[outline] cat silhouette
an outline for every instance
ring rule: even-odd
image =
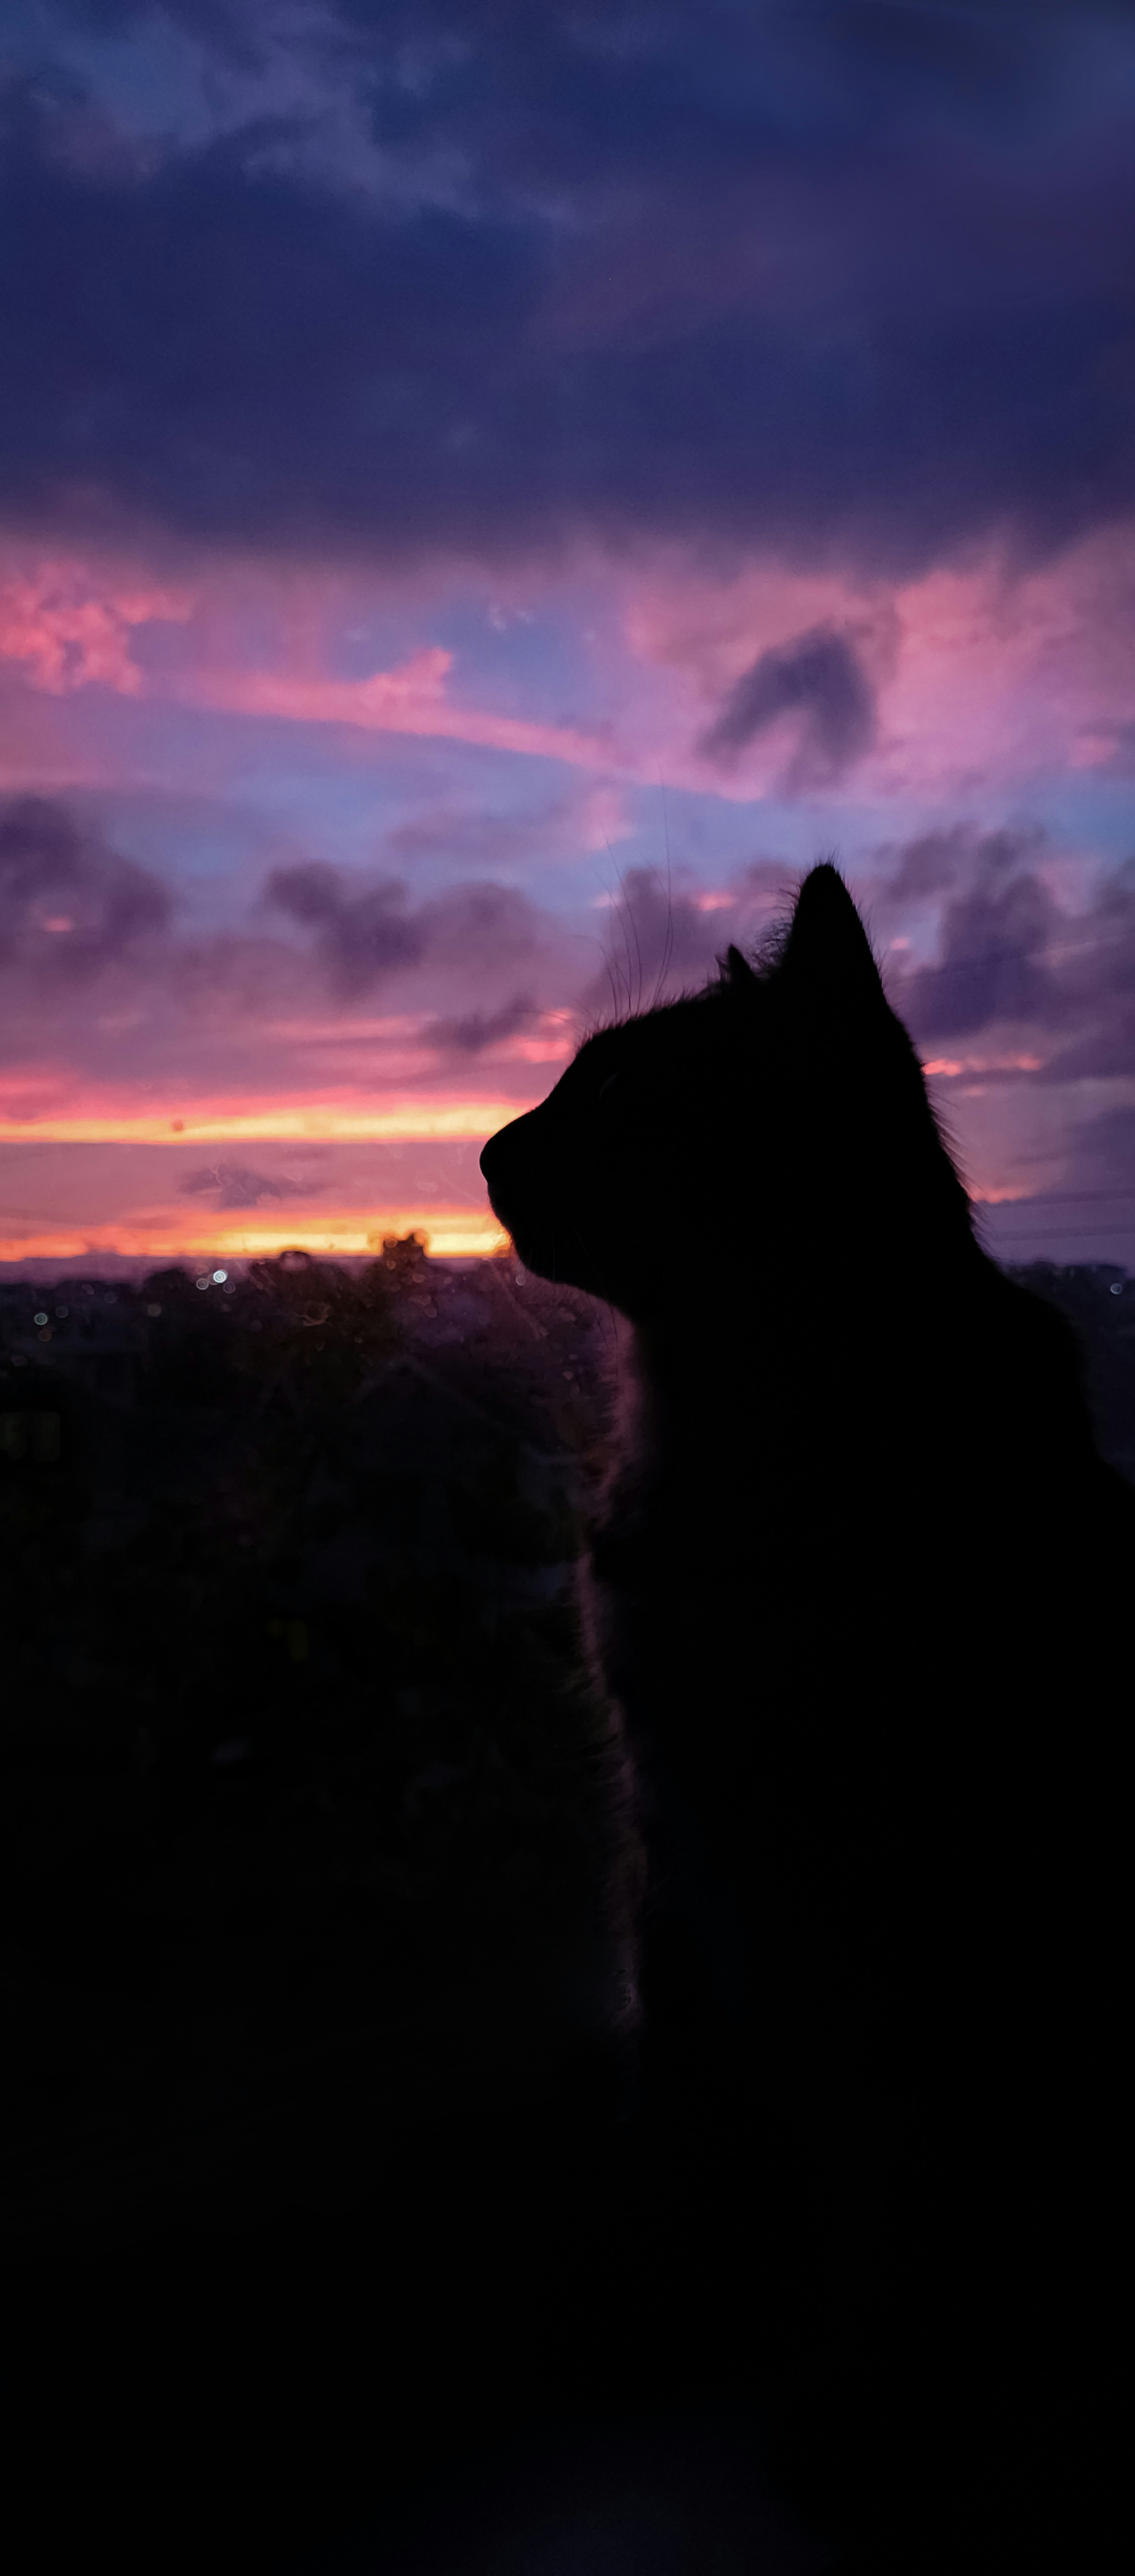
[[[526,1268],[606,1299],[633,1327],[632,1389],[590,1544],[583,1605],[593,1650],[627,1734],[648,1856],[641,1934],[642,2131],[687,2332],[735,2360],[757,2389],[782,2482],[864,2570],[963,2571],[1111,2565],[1120,2477],[1113,2353],[1121,2327],[1117,2032],[1124,1845],[1123,1763],[1135,1494],[1096,1454],[1075,1341],[1055,1311],[1011,1282],[982,1251],[910,1037],[889,1006],[867,934],[840,874],[825,863],[804,877],[788,925],[756,966],[731,947],[714,984],[589,1035],[545,1102],[492,1137],[481,1158],[492,1206]]]

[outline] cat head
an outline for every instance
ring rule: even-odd
[[[528,1269],[604,1297],[634,1321],[645,1321],[674,1291],[675,1273],[689,1270],[693,1238],[704,1244],[708,1288],[726,1272],[784,1272],[878,1231],[888,1192],[897,1193],[909,1228],[921,1219],[969,1226],[967,1201],[937,1131],[912,1043],[888,1006],[864,926],[836,868],[822,864],[806,876],[773,961],[757,970],[732,946],[708,988],[588,1037],[544,1104],[498,1131],[480,1156],[492,1206]]]

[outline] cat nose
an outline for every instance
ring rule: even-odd
[[[511,1162],[515,1169],[517,1159],[517,1145],[519,1141],[523,1150],[524,1140],[517,1140],[517,1131],[522,1125],[526,1126],[530,1113],[522,1113],[521,1117],[511,1121],[487,1140],[479,1159],[481,1173],[491,1187],[494,1176],[500,1181]]]
[[[479,1157],[480,1170],[487,1186],[490,1203],[499,1218],[502,1193],[509,1192],[510,1179],[515,1184],[515,1151],[510,1142],[512,1131],[511,1126],[499,1131],[487,1141]]]

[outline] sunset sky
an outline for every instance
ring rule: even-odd
[[[487,1132],[547,1091],[587,1024],[656,991],[669,924],[669,988],[701,982],[727,941],[756,942],[814,858],[836,854],[868,919],[893,1003],[912,1029],[994,1251],[1135,1260],[1135,6],[684,1],[561,7],[529,1],[28,0],[0,28],[0,1261],[25,1267],[306,1246],[349,1254],[414,1225],[449,1255],[497,1243],[476,1161]],[[715,1210],[674,1200],[659,1228],[712,1227]]]

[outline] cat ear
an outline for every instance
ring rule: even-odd
[[[824,990],[843,1003],[878,1003],[886,999],[864,925],[844,881],[834,866],[826,862],[811,869],[800,887],[782,960],[782,973],[816,990]]]
[[[757,980],[749,963],[736,946],[730,944],[724,960],[719,960],[722,982],[735,990],[755,984]]]

